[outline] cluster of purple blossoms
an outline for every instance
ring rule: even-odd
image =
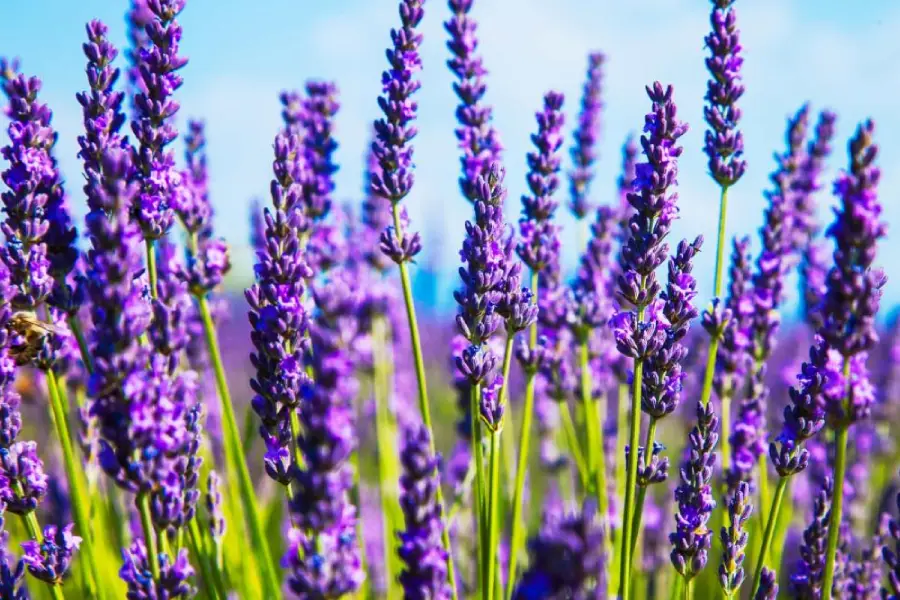
[[[175,208],[184,204],[186,191],[181,174],[176,168],[173,153],[165,148],[177,137],[177,130],[171,121],[179,109],[179,105],[172,96],[184,81],[177,72],[188,60],[178,55],[182,29],[175,19],[184,8],[185,0],[147,0],[147,5],[154,18],[144,27],[148,43],[137,50],[139,85],[134,97],[135,117],[132,123],[132,129],[138,144],[134,151],[134,167],[142,188],[132,207],[132,216],[139,225],[145,240],[155,240],[165,236],[173,222]]]
[[[735,0],[713,0],[713,8],[710,19],[712,31],[704,38],[711,54],[706,60],[706,66],[712,76],[707,85],[706,100],[708,104],[704,109],[705,118],[710,127],[705,134],[705,151],[709,160],[709,169],[713,178],[724,188],[734,185],[742,176],[746,168],[746,162],[743,158],[743,135],[737,126],[742,114],[737,104],[744,92],[740,73],[743,62],[736,13],[732,6]]]
[[[722,561],[718,571],[720,584],[725,595],[730,598],[739,591],[744,579],[745,572],[743,566],[749,536],[746,526],[752,512],[751,488],[747,482],[740,482],[733,493],[727,498],[728,516],[728,527],[723,526],[720,532],[720,537],[723,549]]]
[[[604,54],[595,51],[588,56],[587,80],[584,85],[577,128],[574,133],[574,144],[570,151],[574,168],[569,174],[569,179],[571,200],[570,209],[579,220],[584,218],[591,210],[592,205],[589,200],[590,184],[595,176],[594,165],[597,159],[597,145],[601,123],[600,118],[603,107],[602,98],[603,67],[605,60]]]
[[[411,97],[422,85],[414,76],[422,68],[419,50],[423,36],[416,30],[424,15],[423,0],[401,0],[399,10],[402,27],[391,31],[393,47],[386,52],[390,68],[382,74],[383,94],[378,101],[384,117],[374,122],[375,140],[371,146],[380,168],[371,173],[372,193],[389,200],[395,214],[394,223],[383,231],[381,241],[382,251],[397,263],[412,261],[421,250],[421,241],[418,233],[411,234],[406,231],[407,220],[405,210],[399,210],[398,204],[411,192],[414,181],[412,166],[413,150],[411,143],[418,130],[411,124],[417,113],[417,104]]]
[[[43,541],[27,541],[22,543],[23,555],[23,560],[30,574],[38,579],[58,586],[71,565],[75,553],[81,542],[81,538],[72,534],[73,525],[70,524],[61,529],[49,524],[43,531]]]
[[[400,502],[405,520],[406,529],[398,533],[400,542],[398,553],[406,567],[399,576],[406,598],[445,600],[452,596],[447,580],[448,556],[442,545],[441,537],[445,526],[440,505],[437,501],[439,482],[440,457],[432,455],[428,431],[423,427],[409,427],[403,432],[404,446],[399,457],[404,471],[400,479],[401,495]]]
[[[129,9],[126,15],[128,45],[125,54],[129,67],[126,71],[127,85],[126,92],[132,103],[132,112],[136,115],[136,109],[134,105],[134,99],[138,92],[144,89],[140,71],[140,51],[149,44],[146,28],[154,20],[154,13],[150,10],[147,0],[131,0]]]
[[[589,499],[580,510],[570,515],[563,514],[561,510],[545,512],[540,532],[529,541],[530,567],[523,575],[512,596],[517,600],[534,600],[546,598],[560,599],[565,598],[595,598],[606,597],[606,583],[604,577],[607,559],[604,549],[604,526],[593,502]]]
[[[135,600],[156,600],[160,599],[173,600],[193,598],[197,590],[188,582],[194,575],[194,571],[189,562],[187,548],[180,549],[173,563],[167,554],[161,553],[158,558],[160,574],[157,579],[152,576],[150,561],[154,557],[149,557],[144,541],[139,539],[132,543],[130,547],[122,551],[124,564],[118,573],[127,586],[127,598]]]
[[[278,134],[275,141],[274,179],[271,184],[272,207],[267,207],[263,214],[264,234],[257,252],[256,281],[245,293],[250,309],[251,341],[255,349],[250,358],[257,373],[250,383],[253,392],[252,407],[261,420],[260,432],[266,444],[265,467],[267,475],[286,486],[290,479],[290,427],[291,413],[297,410],[302,400],[299,389],[309,379],[303,367],[309,320],[303,301],[306,291],[305,281],[313,275],[301,248],[301,238],[308,229],[308,222],[302,210],[301,182],[306,167],[300,154],[300,141],[296,132],[286,131]]]
[[[591,237],[580,261],[579,267],[572,285],[573,311],[568,320],[568,324],[578,342],[590,342],[593,332],[605,326],[608,322],[614,309],[613,282],[611,274],[614,257],[613,252],[618,224],[618,217],[615,209],[608,206],[602,206],[597,209],[596,221],[591,226]]]
[[[487,88],[483,78],[488,74],[482,59],[478,54],[477,23],[469,14],[475,0],[449,0],[448,4],[454,15],[443,25],[450,36],[447,46],[452,55],[447,64],[458,80],[453,87],[460,101],[455,113],[459,124],[455,132],[462,155],[460,160],[462,173],[459,182],[463,196],[474,204],[478,199],[477,179],[486,176],[491,164],[501,160],[502,146],[498,133],[492,124],[492,107],[482,103]]]
[[[815,193],[822,188],[821,177],[825,162],[832,152],[831,142],[835,131],[836,114],[827,110],[820,113],[813,137],[808,144],[798,166],[796,175],[791,183],[791,198],[792,206],[789,213],[790,223],[791,247],[795,252],[804,253],[811,244],[819,229]]]
[[[826,548],[834,488],[833,480],[828,476],[824,481],[822,488],[817,494],[813,502],[813,512],[811,521],[802,534],[802,542],[799,549],[800,558],[790,578],[790,585],[792,593],[798,597],[809,598],[821,598],[826,558]]]
[[[4,507],[0,504],[0,597],[11,600],[27,600],[29,596],[23,585],[25,574],[25,564],[23,560],[16,560],[7,550],[9,534],[4,528],[3,516]]]
[[[776,600],[779,588],[775,571],[771,569],[764,567],[761,572],[760,582],[753,600]]]
[[[886,600],[897,600],[900,596],[900,520],[891,517],[888,524],[888,533],[891,540],[886,540],[882,552],[882,557],[887,568],[887,586],[882,589],[882,597]],[[900,510],[900,493],[895,498],[896,507]]]
[[[718,441],[718,419],[715,415],[711,403],[704,407],[699,401],[697,407],[697,423],[689,434],[688,456],[681,469],[681,484],[675,489],[675,499],[678,505],[676,516],[676,530],[669,536],[672,544],[671,560],[676,570],[688,581],[696,575],[706,566],[713,533],[707,525],[713,511],[717,505],[712,492],[712,473],[716,460],[715,448]]]

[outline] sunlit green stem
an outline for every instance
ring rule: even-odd
[[[684,587],[684,591],[683,600],[692,600],[693,596],[693,578],[689,579],[686,579]]]
[[[148,238],[145,240],[146,258],[148,278],[151,296],[154,300],[158,298],[158,281],[156,260],[155,245],[154,241]]]
[[[89,346],[78,318],[73,315],[68,318],[68,324],[76,340],[83,363],[89,374],[93,372],[94,368],[92,357],[90,353]]]
[[[477,523],[476,548],[477,563],[481,570],[481,585],[485,585],[483,579],[486,573],[485,559],[487,550],[484,546],[486,536],[483,534],[486,523],[486,480],[484,472],[483,448],[481,435],[480,403],[481,389],[479,384],[471,387],[470,402],[470,414],[472,442],[472,454],[475,465],[473,512]]]
[[[502,447],[503,467],[506,472],[506,494],[507,498],[512,496],[514,484],[513,462],[515,449],[512,436],[514,432],[513,407],[508,401],[511,364],[513,353],[514,334],[508,334],[506,339],[502,366],[502,372],[503,380],[500,392],[500,401],[504,409],[503,421],[507,434],[502,437]]]
[[[823,600],[831,600],[835,569],[837,547],[839,542],[841,525],[843,516],[843,507],[844,485],[846,473],[848,437],[849,428],[845,423],[836,429],[835,446],[836,450],[833,479],[834,483],[829,522],[825,568],[822,588]]]
[[[433,428],[430,414],[425,367],[413,297],[407,262],[399,262],[399,270],[410,335],[417,382],[419,407],[423,423],[429,433],[431,455],[436,454]],[[450,542],[449,533],[445,527],[442,539],[444,549],[448,555],[448,581],[455,599],[456,594],[455,573],[452,548]],[[400,213],[400,203],[393,203],[392,208],[395,235],[402,241],[404,235]],[[437,489],[437,503],[443,513],[444,507],[443,494],[440,485]]]
[[[617,501],[621,506],[624,502],[626,479],[626,464],[624,450],[627,443],[629,402],[630,396],[628,384],[620,382],[618,385],[617,404],[616,438],[615,445],[615,490]],[[623,527],[611,527],[615,548],[612,567],[610,571],[610,590],[619,590],[618,586],[623,548],[622,533]]]
[[[213,598],[225,600],[226,596],[224,590],[220,590],[209,563],[209,557],[203,546],[202,541],[200,537],[196,519],[191,519],[188,525],[188,537],[191,549],[195,556],[200,568],[202,579],[210,591],[210,594]]]
[[[640,486],[637,495],[631,531],[630,552],[628,559],[630,563],[630,568],[633,568],[637,545],[641,529],[642,513],[646,497],[648,486]],[[655,434],[658,422],[657,418],[651,417],[649,424],[644,451],[645,461],[649,462],[653,445],[655,440]]]
[[[137,496],[136,502],[140,514],[142,529],[152,576],[155,582],[160,582],[160,577],[159,550],[158,551],[157,539],[151,517],[151,510],[149,497],[146,493],[142,493]]]
[[[249,472],[246,458],[244,454],[220,350],[217,334],[206,297],[200,296],[197,300],[203,324],[208,349],[215,375],[222,410],[225,440],[223,445],[225,449],[226,461],[232,465],[238,477],[238,486],[244,513],[248,523],[253,545],[258,553],[258,563],[262,571],[262,578],[270,598],[277,598],[281,596],[278,576],[255,500],[253,484]]]
[[[588,490],[590,487],[590,475],[588,466],[579,442],[576,428],[571,413],[567,400],[559,403],[561,423],[566,439],[566,443],[576,465],[580,481],[583,489]]]
[[[500,437],[502,433],[502,422],[499,430],[490,432],[490,476],[489,499],[488,530],[488,536],[486,548],[487,578],[483,591],[483,597],[489,600],[494,600],[497,571],[497,562],[495,554],[499,545],[500,515],[499,509],[500,501],[500,486],[499,479],[501,446],[500,445]]]
[[[724,260],[725,238],[727,209],[728,193],[728,186],[721,186],[717,241],[715,270],[714,291],[713,293],[714,297],[720,297],[722,292],[724,275]]]
[[[780,512],[781,506],[789,477],[780,477],[775,492],[767,520],[764,534],[756,566],[753,583],[751,590],[751,597],[755,594],[760,584],[762,569],[767,563],[769,549],[772,541],[776,523]]]
[[[593,394],[593,384],[588,339],[581,341],[579,350],[580,369],[581,399],[585,415],[585,423],[587,446],[587,462],[592,479],[591,483],[597,503],[598,511],[605,526],[604,535],[604,544],[606,548],[607,556],[612,555],[611,539],[607,522],[608,516],[608,492],[606,466],[606,459],[602,437],[603,425],[606,415],[606,403],[603,399],[599,409]]]
[[[82,560],[90,571],[94,583],[93,590],[100,590],[103,586],[103,579],[101,578],[94,548],[90,516],[90,503],[86,493],[86,480],[82,471],[80,461],[76,461],[75,455],[56,375],[52,369],[45,370],[54,422],[62,451],[65,470],[70,485],[72,506],[76,523],[82,538],[82,544],[80,549]]]

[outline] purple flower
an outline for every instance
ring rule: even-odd
[[[362,203],[360,219],[361,223],[361,236],[360,243],[362,256],[377,273],[385,275],[395,263],[381,251],[380,239],[382,232],[392,224],[391,202],[387,199],[372,192],[372,184],[373,176],[380,168],[377,158],[370,143],[366,156],[366,163],[365,180],[363,192],[365,196]]]
[[[455,111],[459,126],[455,131],[459,147],[462,152],[460,186],[463,196],[474,204],[478,199],[478,179],[487,176],[491,164],[501,161],[502,146],[498,133],[492,123],[492,107],[483,103],[486,86],[483,78],[488,74],[478,53],[477,22],[468,15],[475,0],[449,0],[448,4],[454,15],[443,25],[450,36],[447,46],[453,56],[446,63],[457,79],[453,86],[460,103]]]
[[[119,572],[120,577],[127,585],[129,600],[171,600],[192,598],[197,592],[188,582],[195,573],[189,561],[187,548],[178,551],[174,563],[165,552],[159,555],[161,576],[156,580],[152,575],[145,545],[143,539],[136,539],[130,547],[122,551],[124,563]]]
[[[302,143],[309,168],[309,175],[304,182],[303,189],[304,208],[308,217],[315,222],[324,219],[330,211],[335,187],[333,177],[338,168],[332,159],[338,145],[333,136],[335,116],[340,106],[337,99],[338,91],[336,83],[324,81],[308,81],[305,87],[306,94],[299,114],[303,135]]]
[[[147,0],[147,6],[154,16],[145,27],[147,41],[137,51],[138,90],[134,98],[135,118],[132,123],[132,130],[139,144],[134,153],[134,165],[141,183],[141,191],[132,208],[132,214],[146,239],[153,240],[164,237],[173,223],[173,210],[185,202],[183,195],[188,193],[182,182],[182,175],[176,170],[172,151],[165,148],[177,137],[177,131],[171,121],[179,109],[179,103],[173,99],[174,92],[181,87],[183,81],[178,72],[188,61],[178,55],[182,29],[175,19],[184,7],[185,0]]]
[[[878,600],[881,596],[881,583],[883,579],[882,560],[882,555],[886,546],[889,524],[889,517],[883,513],[875,532],[871,539],[871,543],[861,550],[859,559],[850,563],[847,575],[850,579],[847,590],[850,600]]]
[[[800,559],[791,575],[790,582],[791,591],[798,597],[811,598],[821,597],[825,565],[830,513],[832,506],[833,490],[833,480],[828,476],[823,483],[823,487],[814,498],[812,519],[803,533],[803,538],[800,547]]]
[[[740,71],[743,63],[736,13],[732,6],[734,0],[713,0],[713,8],[710,19],[712,31],[704,38],[711,55],[706,60],[706,66],[712,76],[707,85],[706,100],[708,104],[704,109],[705,118],[710,127],[705,134],[705,151],[709,159],[709,169],[712,176],[722,187],[729,187],[741,179],[746,167],[746,162],[743,158],[743,135],[737,128],[742,113],[737,104],[744,92]]]
[[[250,357],[257,373],[249,384],[254,393],[251,405],[261,420],[260,432],[270,452],[269,457],[289,456],[287,449],[290,444],[290,415],[301,403],[300,390],[308,379],[304,367],[303,356],[307,346],[308,315],[302,299],[306,292],[305,281],[314,274],[305,261],[300,239],[308,229],[308,222],[302,210],[301,180],[306,167],[302,159],[300,141],[296,132],[286,131],[278,134],[275,140],[274,179],[271,184],[272,207],[265,208],[263,219],[265,224],[264,243],[257,252],[256,281],[245,293],[250,309],[251,341],[255,347]],[[280,461],[266,460],[266,472],[281,483],[288,484],[287,470],[278,467]]]
[[[0,449],[0,500],[6,505],[6,510],[14,514],[26,515],[36,509],[48,491],[48,480],[43,463],[37,453],[37,444],[33,441],[19,441]]]
[[[574,166],[569,175],[571,201],[570,208],[578,220],[584,218],[592,208],[588,198],[591,183],[595,175],[594,167],[597,157],[596,149],[600,128],[600,118],[603,107],[602,98],[603,65],[606,57],[598,51],[588,55],[587,79],[584,84],[578,123],[574,133],[574,143],[570,153]]]
[[[527,155],[529,170],[527,181],[530,194],[522,197],[523,210],[519,228],[521,239],[516,249],[523,262],[534,272],[541,273],[548,269],[552,274],[559,270],[559,227],[552,220],[559,203],[553,197],[559,186],[560,155],[559,150],[563,142],[562,131],[564,116],[562,109],[564,98],[561,93],[549,92],[545,95],[543,111],[537,113],[538,131],[531,136],[535,149]]]
[[[0,516],[0,597],[11,600],[27,600],[28,596],[27,592],[23,585],[25,573],[25,563],[22,559],[16,560],[8,551],[7,547],[8,543],[9,533],[2,529],[2,516]],[[0,510],[1,515],[4,510]],[[4,508],[0,505],[0,509]]]
[[[597,211],[596,221],[591,226],[591,237],[584,253],[581,257],[576,277],[572,285],[573,317],[569,325],[578,341],[587,342],[595,331],[603,327],[610,319],[614,310],[613,285],[611,274],[616,231],[618,224],[617,213],[612,207],[602,206]]]
[[[226,526],[222,496],[220,488],[221,482],[217,472],[213,470],[209,474],[207,481],[207,487],[205,497],[205,502],[208,518],[208,528],[210,535],[216,544],[221,544],[223,538],[225,534]]]
[[[400,29],[393,29],[391,33],[393,47],[386,52],[390,68],[382,74],[383,95],[379,99],[379,106],[384,114],[384,118],[374,121],[376,139],[371,146],[380,168],[371,174],[372,193],[387,199],[395,206],[410,192],[414,181],[412,166],[413,149],[411,142],[418,130],[411,124],[417,113],[417,104],[411,97],[422,85],[414,76],[422,67],[419,52],[422,36],[416,29],[424,16],[423,0],[401,0],[399,11],[402,25]],[[421,248],[418,234],[409,234],[405,229],[398,231],[395,224],[384,230],[382,237],[382,250],[397,263],[411,261]]]
[[[802,312],[805,321],[814,332],[823,326],[821,311],[821,303],[827,289],[827,279],[829,270],[827,262],[829,256],[828,251],[824,243],[820,241],[810,241],[802,251],[800,268],[802,299]]]
[[[887,540],[882,550],[882,556],[887,568],[887,586],[882,589],[882,597],[886,600],[898,600],[900,597],[900,522],[895,518],[891,518],[888,527],[888,532],[891,539]],[[900,510],[900,493],[895,498],[896,507]]]
[[[153,319],[149,332],[154,348],[164,355],[176,358],[185,350],[189,342],[188,333],[188,317],[193,313],[193,306],[188,287],[188,273],[179,255],[178,249],[170,240],[164,239],[155,247],[158,275],[157,290],[158,298],[153,301]]]
[[[604,551],[604,524],[591,501],[587,501],[582,509],[571,515],[565,515],[557,511],[545,513],[540,530],[536,536],[529,540],[528,547],[531,559],[529,567],[516,587],[513,597],[517,600],[525,600],[605,597],[606,583],[604,576],[607,558]]]
[[[140,72],[140,51],[149,44],[146,28],[154,19],[154,13],[150,10],[147,0],[131,0],[129,9],[126,15],[127,31],[129,46],[125,53],[129,67],[126,71],[127,79],[127,93],[132,104],[132,112],[137,113],[134,104],[135,96],[139,91],[144,90]]]
[[[794,251],[801,252],[807,247],[818,232],[817,206],[813,195],[823,187],[820,180],[825,161],[831,153],[831,140],[834,134],[836,115],[829,111],[822,111],[817,122],[813,139],[808,143],[807,148],[799,164],[797,174],[791,184],[793,206],[791,210],[791,222],[792,247]]]
[[[764,566],[761,573],[760,582],[753,600],[776,600],[779,588],[775,571]]]
[[[681,469],[681,484],[675,489],[675,499],[678,505],[676,516],[676,530],[669,536],[672,546],[671,561],[677,571],[689,581],[705,567],[713,535],[707,524],[716,504],[712,491],[712,473],[716,460],[714,450],[718,440],[718,419],[715,415],[711,403],[705,407],[698,401],[697,408],[697,422],[689,434],[689,444],[687,457]]]
[[[399,576],[406,598],[427,599],[446,599],[452,596],[447,582],[448,556],[442,545],[441,537],[445,526],[437,498],[439,486],[439,468],[440,458],[431,454],[428,430],[423,427],[408,427],[403,433],[404,445],[400,456],[403,472],[400,481],[401,492],[400,503],[405,517],[405,529],[398,534],[400,544],[397,551],[406,568]]]
[[[719,567],[719,582],[726,597],[730,597],[739,592],[741,586],[744,580],[744,569],[745,551],[749,537],[746,526],[752,512],[751,491],[748,482],[741,482],[733,493],[726,500],[728,511],[728,526],[721,528],[720,537],[723,549],[722,561]]]
[[[71,564],[73,557],[83,539],[72,534],[73,525],[70,524],[59,530],[55,525],[48,526],[44,529],[42,542],[32,541],[22,542],[22,548],[24,553],[23,558],[30,574],[40,580],[56,585],[60,585]]]

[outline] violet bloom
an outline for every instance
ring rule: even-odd
[[[887,583],[886,587],[882,588],[882,598],[886,600],[896,600],[900,599],[900,522],[895,518],[891,518],[888,525],[888,532],[891,538],[885,540],[885,544],[882,551],[882,556],[887,568]],[[900,511],[900,494],[895,497],[896,508]]]
[[[604,575],[608,558],[605,554],[603,541],[605,536],[602,521],[592,501],[588,500],[576,513],[567,516],[557,511],[545,513],[540,530],[528,543],[531,567],[525,571],[512,596],[517,600],[525,600],[605,597],[606,589]]]
[[[825,162],[832,152],[831,142],[835,129],[836,116],[832,111],[821,111],[814,133],[798,166],[797,174],[791,183],[792,199],[793,204],[790,214],[792,221],[790,226],[792,250],[802,253],[819,231],[817,214],[817,207],[814,196],[822,188],[821,177]]]
[[[301,432],[296,441],[304,460],[303,466],[295,465],[290,474],[294,494],[289,503],[294,526],[289,533],[289,544],[281,564],[289,570],[288,587],[300,597],[328,598],[356,592],[365,577],[361,564],[356,508],[349,499],[354,477],[350,456],[356,448],[354,402],[360,389],[355,377],[352,351],[354,338],[360,332],[358,319],[363,298],[357,279],[350,271],[334,270],[316,291],[316,325],[311,331],[312,346],[309,361],[312,377],[302,380],[300,390],[303,403],[300,412]]]
[[[726,500],[728,511],[728,526],[721,527],[720,536],[723,549],[722,561],[719,567],[719,582],[726,597],[729,598],[738,593],[743,582],[745,573],[743,566],[746,548],[749,537],[746,526],[752,512],[751,490],[748,482],[741,482],[733,493]]]
[[[847,590],[850,600],[878,600],[881,596],[881,583],[883,579],[882,556],[887,538],[890,518],[883,513],[870,543],[861,550],[859,560],[851,562],[847,574],[850,580]]]
[[[440,456],[432,455],[428,431],[423,427],[408,427],[403,433],[404,445],[399,458],[404,469],[400,481],[401,493],[400,502],[405,518],[405,529],[398,533],[400,544],[397,551],[406,567],[398,577],[404,589],[404,597],[412,599],[449,599],[452,594],[447,582],[448,556],[442,545],[441,537],[445,526],[440,505],[437,501]]]
[[[764,566],[761,572],[760,582],[753,600],[776,600],[778,595],[779,588],[775,571]]]
[[[689,434],[688,456],[681,469],[681,484],[675,489],[675,498],[678,505],[675,531],[669,535],[672,546],[671,560],[676,570],[688,581],[697,575],[705,567],[711,545],[712,531],[706,526],[716,505],[711,486],[713,468],[716,462],[715,447],[718,441],[718,420],[713,411],[712,402],[705,407],[698,401],[697,408],[697,422]]]
[[[821,597],[825,566],[829,521],[834,489],[833,481],[830,477],[826,477],[823,486],[814,499],[812,519],[804,531],[800,551],[800,559],[789,579],[792,593],[799,597]]]
[[[304,354],[307,347],[308,316],[302,300],[306,292],[305,280],[312,276],[312,271],[305,261],[300,239],[309,226],[302,209],[301,182],[305,165],[302,161],[300,141],[296,133],[286,131],[278,134],[275,140],[274,179],[271,184],[272,206],[264,210],[265,244],[258,250],[255,270],[256,282],[244,293],[250,307],[251,340],[255,348],[250,357],[257,373],[249,384],[255,395],[250,403],[261,420],[260,433],[266,443],[265,470],[270,477],[285,485],[290,481],[290,414],[297,410],[301,401],[300,389],[309,380],[304,368]]]
[[[392,224],[391,204],[389,200],[372,192],[372,184],[373,178],[380,168],[375,154],[370,143],[366,155],[366,164],[364,188],[363,192],[365,197],[362,203],[360,218],[361,224],[361,255],[374,271],[383,277],[395,263],[380,250],[380,237],[382,232]]]
[[[22,548],[24,553],[23,559],[30,574],[38,579],[54,585],[60,585],[71,564],[75,553],[83,539],[72,534],[73,525],[70,524],[61,529],[51,525],[44,529],[42,542],[32,541],[22,542]]]
[[[394,211],[398,211],[398,204],[410,193],[414,180],[412,167],[413,149],[411,142],[418,131],[412,124],[417,112],[417,104],[411,97],[422,85],[414,76],[422,68],[419,50],[423,36],[416,30],[424,15],[423,0],[401,0],[399,11],[402,25],[400,29],[393,29],[391,33],[393,47],[386,52],[390,68],[382,74],[383,95],[379,97],[379,106],[385,116],[374,122],[376,140],[371,144],[380,168],[372,174],[372,193],[389,200]],[[385,229],[382,236],[382,251],[397,263],[410,262],[422,250],[419,234],[406,232],[405,211],[400,211],[399,217],[395,216],[393,225]]]
[[[804,320],[812,330],[816,331],[823,326],[821,310],[821,302],[825,295],[827,288],[827,279],[829,270],[828,261],[830,257],[826,243],[814,239],[804,248],[799,269],[801,281],[802,303],[802,313]]]
[[[523,262],[535,273],[541,274],[546,270],[557,271],[560,251],[559,228],[552,220],[559,202],[553,197],[559,186],[560,157],[559,152],[563,141],[562,134],[564,115],[562,111],[564,96],[556,92],[548,92],[544,98],[542,111],[537,113],[538,131],[531,136],[535,149],[526,156],[529,168],[527,179],[530,196],[522,196],[523,210],[519,225],[521,240],[516,249]]]
[[[149,331],[150,339],[155,349],[160,353],[177,360],[189,343],[188,323],[193,312],[193,304],[188,288],[188,276],[178,248],[170,240],[164,239],[155,248],[158,279],[157,288],[157,297],[153,302],[153,318]]]
[[[131,0],[129,9],[126,15],[127,35],[129,43],[125,55],[129,66],[126,71],[127,79],[127,93],[132,104],[132,112],[137,113],[134,104],[134,98],[139,91],[144,89],[140,71],[140,51],[149,44],[146,28],[154,19],[154,14],[149,8],[147,0]]]
[[[742,176],[746,168],[746,162],[743,158],[743,134],[737,127],[742,114],[737,104],[744,92],[740,73],[743,61],[741,54],[742,48],[737,27],[736,11],[732,7],[734,0],[713,0],[713,8],[710,19],[712,31],[704,38],[711,54],[706,60],[706,65],[712,77],[708,82],[705,98],[708,104],[704,109],[705,118],[710,127],[705,133],[705,151],[709,160],[709,169],[713,178],[724,188],[734,185]]]
[[[578,123],[574,133],[574,144],[570,151],[574,168],[569,174],[569,178],[571,201],[570,208],[577,219],[582,220],[590,211],[592,206],[589,200],[590,185],[595,176],[594,165],[597,159],[597,145],[601,124],[600,119],[603,106],[602,98],[603,68],[606,56],[598,51],[588,55],[587,79],[584,84]]]
[[[302,142],[309,169],[309,176],[304,183],[303,195],[304,207],[308,218],[317,221],[324,219],[330,213],[335,185],[333,178],[338,169],[332,157],[338,146],[334,138],[334,120],[340,105],[337,100],[338,92],[336,83],[324,81],[308,81],[305,86],[306,95],[302,102],[302,109],[299,114],[303,135]]]
[[[25,562],[21,559],[17,560],[8,552],[8,543],[9,533],[3,527],[2,516],[0,516],[0,597],[11,600],[28,600],[28,593],[23,585],[25,574]],[[0,515],[4,512],[0,506]]]
[[[462,173],[459,182],[463,196],[475,205],[478,199],[478,178],[487,176],[490,165],[501,160],[502,146],[498,133],[492,124],[493,114],[492,107],[482,102],[487,88],[484,79],[487,74],[482,58],[478,55],[477,22],[468,15],[475,0],[449,0],[448,4],[454,15],[443,25],[450,36],[447,46],[453,56],[446,63],[457,79],[453,86],[460,103],[455,111],[459,125],[455,132],[462,155],[460,160]]]
[[[187,63],[187,59],[178,55],[182,29],[175,19],[185,6],[185,0],[146,0],[154,19],[146,25],[147,44],[139,50],[137,67],[140,78],[140,86],[134,98],[135,118],[132,123],[132,130],[138,142],[134,152],[134,164],[141,186],[141,191],[132,208],[133,217],[140,227],[145,240],[156,240],[166,235],[174,219],[173,209],[186,201],[181,197],[186,193],[181,175],[175,167],[173,151],[165,149],[178,135],[172,120],[179,109],[179,103],[173,99],[174,92],[181,87],[183,80],[176,72]]]
[[[128,549],[122,549],[124,563],[119,572],[119,576],[127,586],[127,597],[131,600],[172,600],[193,598],[197,590],[188,582],[194,575],[194,571],[189,562],[187,549],[182,549],[177,553],[174,563],[166,553],[159,554],[160,577],[156,580],[152,575],[146,548],[143,539],[136,539]]]

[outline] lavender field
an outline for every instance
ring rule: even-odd
[[[696,45],[704,55],[688,68],[707,79],[702,93],[686,94],[660,72],[629,96],[645,116],[626,125],[617,157],[601,153],[624,117],[607,107],[615,54],[602,45],[567,57],[554,78],[578,65],[575,95],[546,85],[524,132],[500,127],[506,105],[492,101],[493,66],[484,50],[480,0],[386,0],[365,34],[379,37],[381,76],[285,76],[267,114],[247,111],[273,139],[251,183],[209,157],[249,151],[255,134],[218,138],[201,102],[181,107],[190,79],[191,12],[211,9],[198,0],[130,0],[117,9],[124,19],[87,21],[82,31],[78,87],[60,101],[51,75],[31,70],[29,54],[0,40],[4,138],[0,145],[0,599],[338,599],[483,600],[692,599],[900,599],[900,317],[885,269],[896,272],[888,243],[889,187],[881,184],[884,137],[869,114],[832,111],[818,98],[783,106],[782,134],[765,141],[766,164],[755,164],[745,83],[745,33],[738,0],[712,0]],[[454,182],[440,190],[428,146],[444,133],[456,147],[436,159],[455,166]],[[440,96],[455,104],[452,128],[436,133],[422,117]],[[452,84],[430,90],[425,67],[444,69]],[[679,182],[699,175],[713,192],[685,194]],[[363,155],[347,161],[342,139],[366,139]],[[259,191],[245,206],[234,203],[234,189]],[[504,140],[527,139],[528,150],[514,154]],[[349,171],[363,181],[362,190],[341,185]],[[749,197],[759,198],[763,210],[748,217]],[[78,52],[77,45],[60,53],[63,64]],[[3,6],[0,19],[27,10]],[[442,32],[426,26],[438,13]]]

